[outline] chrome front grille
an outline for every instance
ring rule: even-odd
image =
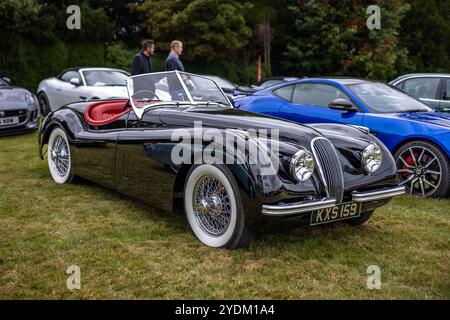
[[[30,120],[32,119],[33,113],[34,112],[28,112],[27,110],[23,109],[20,109],[16,110],[4,110],[0,111],[0,118],[13,117],[18,117],[18,123],[11,125],[4,125],[0,127],[3,129],[13,127],[17,127],[21,126],[25,124]]]
[[[312,142],[312,150],[316,159],[320,175],[325,187],[328,197],[335,198],[338,203],[342,202],[344,190],[344,180],[342,168],[336,150],[330,141],[325,138],[315,138]]]
[[[26,117],[27,115],[27,110],[4,110],[0,115],[2,117],[14,117],[12,116]]]

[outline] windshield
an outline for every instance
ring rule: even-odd
[[[433,111],[429,107],[417,100],[385,84],[379,83],[364,83],[360,84],[347,85],[347,88],[358,97],[371,112],[378,113],[391,113]]]
[[[232,107],[229,101],[219,87],[209,78],[192,74],[176,71],[171,71],[133,76],[128,79],[128,92],[131,103],[138,117],[144,113],[144,109],[158,106],[177,103],[192,104],[204,104],[213,103],[222,105],[228,107]]]
[[[124,72],[112,70],[87,70],[83,72],[84,76],[87,86],[126,86],[126,82],[129,76]]]
[[[8,84],[4,81],[4,80],[0,78],[0,86],[4,86]]]

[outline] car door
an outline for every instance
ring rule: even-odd
[[[329,108],[329,104],[336,99],[345,99],[352,102],[357,106],[348,95],[339,88],[330,84],[308,82],[295,85],[290,104],[284,104],[280,109],[280,116],[286,119],[301,123],[338,123],[345,124],[362,125],[363,121],[363,112],[358,112],[341,110],[337,110]]]
[[[52,106],[54,109],[58,109],[63,106],[67,104],[75,102],[80,101],[80,88],[82,88],[82,80],[79,72],[71,70],[64,73],[58,80],[56,84],[55,93],[55,98]],[[80,82],[79,86],[71,84],[70,81],[73,78],[78,78]]]
[[[442,97],[440,101],[440,106],[439,104],[440,110],[441,110],[445,112],[450,112],[450,78],[446,78],[443,80],[442,91]]]
[[[418,77],[408,79],[402,82],[398,85],[400,89],[428,104],[428,105],[434,109],[440,109],[440,87],[442,78],[438,77]]]
[[[139,120],[133,112],[130,112],[128,122],[127,129],[119,134],[117,146],[116,161],[116,188],[118,191],[143,201],[153,206],[167,210],[171,209],[173,187],[175,182],[176,174],[174,169],[170,167],[170,148],[172,144],[171,139],[173,128],[167,128],[163,127],[159,119],[159,110],[150,110],[144,114],[142,120]]]
[[[77,175],[105,186],[109,188],[115,188],[116,182],[116,149],[119,133],[125,130],[128,114],[126,114],[113,122],[108,124],[96,127],[89,126],[89,129],[81,131],[78,135],[75,144],[75,156],[77,160]]]

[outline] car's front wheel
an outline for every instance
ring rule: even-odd
[[[245,215],[241,200],[239,189],[235,180],[230,170],[225,165],[215,165],[203,164],[194,166],[190,169],[185,183],[184,192],[184,204],[185,212],[188,223],[196,237],[204,244],[211,247],[233,249],[248,245],[249,240],[249,236],[245,220]]]
[[[424,197],[445,197],[449,195],[450,189],[450,162],[447,156],[438,147],[431,143],[424,141],[414,141],[406,144],[399,148],[394,156],[397,167],[397,178],[400,184],[405,186],[408,194]]]
[[[68,183],[72,182],[73,178],[72,167],[72,163],[70,149],[69,144],[66,133],[63,129],[57,127],[52,130],[49,138],[48,145],[47,155],[48,159],[48,166],[52,177],[55,182],[61,184]]]

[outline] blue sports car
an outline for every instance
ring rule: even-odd
[[[450,114],[436,112],[421,102],[393,87],[379,82],[355,79],[337,78],[312,78],[283,83],[267,88],[235,101],[236,108],[269,115],[304,124],[313,123],[338,123],[358,126],[362,131],[367,128],[383,142],[391,151],[397,164],[399,182],[404,185],[410,194],[426,197],[447,197],[450,192]]]

